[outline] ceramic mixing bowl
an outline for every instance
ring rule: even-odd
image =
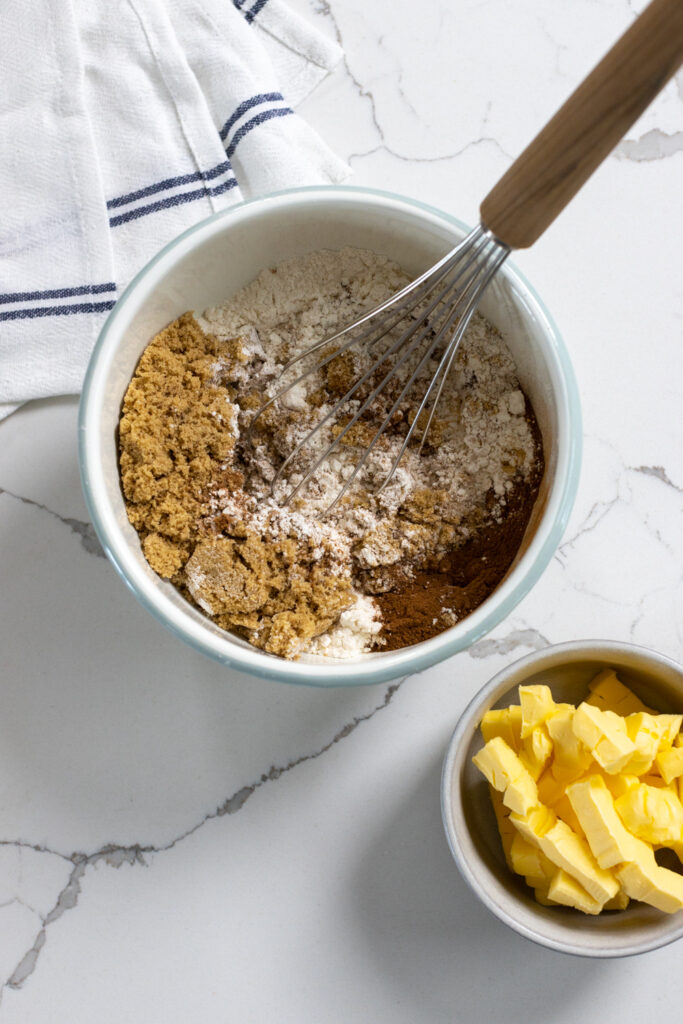
[[[227,665],[270,679],[321,686],[375,683],[422,670],[471,645],[505,617],[537,581],[558,545],[573,503],[578,479],[581,437],[580,409],[573,371],[559,332],[537,295],[510,262],[505,265],[483,300],[481,311],[502,331],[517,364],[521,383],[533,404],[543,436],[546,465],[541,491],[520,550],[503,583],[473,614],[438,636],[406,649],[324,664],[288,661],[264,652],[217,627],[153,572],[144,559],[136,532],[127,520],[120,484],[117,459],[117,426],[123,397],[144,347],[160,329],[189,308],[200,312],[227,299],[264,269],[288,258],[322,248],[361,247],[389,255],[413,275],[425,269],[463,238],[469,229],[449,215],[409,199],[375,191],[343,187],[322,187],[289,191],[247,202],[218,213],[192,228],[168,245],[138,274],[114,307],[96,344],[85,379],[79,421],[81,480],[91,518],[105,551],[140,603],[171,631],[197,649]]]
[[[458,722],[446,753],[442,777],[441,801],[443,822],[453,857],[466,881],[487,907],[509,926],[531,940],[555,950],[591,957],[616,957],[642,953],[666,944],[683,935],[683,911],[670,915],[633,901],[626,910],[590,916],[568,908],[540,906],[524,879],[512,873],[505,862],[486,781],[470,761],[483,744],[478,724],[487,710],[519,703],[517,686],[544,683],[551,688],[555,700],[578,704],[587,694],[589,681],[602,669],[609,668],[649,706],[666,713],[683,712],[683,668],[670,659],[633,645],[613,642],[577,641],[544,649],[518,661],[496,675],[472,700]]]

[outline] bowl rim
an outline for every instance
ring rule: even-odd
[[[104,551],[133,595],[163,626],[196,649],[231,668],[268,679],[306,685],[322,686],[374,684],[420,672],[473,644],[504,619],[534,585],[550,561],[564,531],[577,493],[582,443],[581,411],[576,380],[564,341],[554,321],[538,294],[509,259],[500,270],[530,302],[543,329],[549,358],[557,368],[559,413],[564,419],[564,449],[558,459],[557,477],[545,517],[546,529],[538,531],[513,574],[498,587],[496,593],[464,620],[430,640],[394,652],[376,653],[371,659],[329,664],[288,661],[254,648],[245,649],[228,637],[220,639],[166,602],[165,596],[146,584],[141,571],[128,555],[129,545],[108,526],[100,504],[105,492],[101,484],[97,454],[98,392],[106,379],[101,367],[110,351],[115,352],[119,320],[125,321],[128,304],[149,281],[169,268],[195,244],[229,227],[231,221],[268,209],[308,202],[358,201],[364,198],[372,205],[408,209],[467,233],[470,228],[451,214],[417,200],[386,191],[353,186],[327,186],[323,185],[284,190],[227,207],[192,226],[166,244],[134,277],[109,314],[94,346],[84,379],[78,419],[79,465],[82,487],[89,515]],[[493,607],[486,607],[497,594]]]
[[[442,822],[451,854],[462,876],[472,891],[496,917],[525,938],[555,951],[576,956],[598,958],[618,958],[638,955],[670,944],[683,936],[683,910],[677,929],[666,935],[628,944],[615,949],[594,943],[582,944],[559,940],[526,925],[500,905],[479,882],[457,837],[458,833],[454,820],[452,799],[454,770],[458,759],[469,744],[468,735],[475,729],[483,714],[508,690],[520,683],[531,674],[559,665],[596,659],[613,660],[623,654],[630,655],[649,667],[672,670],[683,677],[683,666],[672,658],[636,644],[610,640],[574,640],[549,646],[518,659],[497,672],[473,697],[463,711],[448,742],[441,772],[440,799]],[[469,851],[476,860],[477,855],[473,848]]]

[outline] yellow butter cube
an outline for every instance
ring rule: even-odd
[[[525,769],[525,774],[509,784],[503,794],[503,803],[513,812],[524,814],[537,805],[538,801],[537,787],[532,777]]]
[[[597,775],[592,775],[586,779],[575,783],[568,787],[567,794],[570,802],[578,818],[592,853],[601,868],[609,868],[626,861],[633,860],[638,852],[637,847],[638,841],[624,826],[615,808],[613,798],[607,787],[603,778]]]
[[[563,869],[580,883],[591,896],[602,903],[615,896],[619,889],[619,884],[610,872],[599,867],[585,839],[578,836],[548,808],[540,806],[523,816],[512,812],[509,819],[528,841],[537,845],[553,864]]]
[[[680,734],[681,725],[683,724],[683,715],[661,714],[656,717],[663,727],[662,730],[662,739],[660,745],[660,749],[674,746]]]
[[[534,888],[535,901],[544,906],[558,906],[553,900],[549,898],[548,891],[548,886],[540,886]]]
[[[620,889],[616,896],[611,899],[604,904],[603,910],[622,910],[628,907],[630,899],[624,891]]]
[[[528,686],[519,686],[518,690],[522,712],[521,736],[524,740],[535,727],[543,723],[556,706],[549,687],[544,685],[530,685]]]
[[[535,781],[539,778],[552,755],[553,749],[553,744],[545,726],[541,724],[533,728],[531,732],[521,743],[519,754],[520,759]]]
[[[553,758],[550,768],[552,775],[559,781],[565,783],[572,781],[583,773],[592,762],[592,756],[586,746],[575,734],[572,726],[575,709],[569,705],[561,705],[546,719],[546,727],[553,744]]]
[[[627,734],[636,747],[636,751],[623,767],[622,771],[637,776],[647,773],[651,768],[663,737],[667,731],[666,723],[661,719],[665,716],[654,716],[644,712],[639,712],[626,717],[626,726]]]
[[[557,822],[557,817],[551,809],[540,804],[525,815],[510,814],[510,821],[518,832],[531,843],[538,845],[538,840],[548,832]]]
[[[584,702],[575,711],[571,725],[575,734],[590,750],[594,758],[605,771],[611,774],[619,772],[627,763],[636,750],[635,744],[627,736],[625,719],[610,711],[603,711]]]
[[[662,844],[683,839],[683,807],[677,795],[667,788],[656,788],[642,783],[630,789],[615,801],[615,808],[627,829],[640,839],[653,844]]]
[[[663,750],[658,753],[655,759],[656,766],[662,778],[668,784],[674,779],[680,778],[683,774],[683,747],[678,747],[667,750]]]
[[[560,800],[565,793],[566,789],[565,785],[554,777],[550,768],[547,768],[537,781],[537,790],[540,803],[552,808],[558,800]]]
[[[643,712],[657,713],[648,707],[626,686],[619,679],[613,669],[606,669],[597,674],[588,685],[591,695],[586,701],[605,710],[610,710],[624,716],[632,713]]]
[[[599,914],[604,904],[595,899],[572,877],[562,869],[558,869],[550,882],[548,890],[548,898],[558,904],[574,908],[588,914],[595,915]]]
[[[518,704],[506,708],[489,710],[484,716],[481,723],[481,732],[485,743],[499,735],[516,752],[520,750],[521,740],[522,709]]]
[[[609,791],[614,799],[616,799],[631,788],[638,785],[640,781],[637,775],[633,775],[623,774],[611,775],[605,772],[594,761],[595,770],[590,770],[588,774],[599,774],[603,779]]]
[[[529,881],[532,879],[537,884],[547,884],[552,878],[556,868],[536,845],[529,842],[517,831],[511,843],[511,860],[513,869],[516,873],[524,876],[533,889],[537,886]]]
[[[473,764],[479,769],[493,787],[500,792],[504,792],[509,783],[515,779],[525,770],[516,754],[499,735],[486,742],[484,746],[472,759]]]
[[[523,814],[538,803],[537,789],[535,782],[516,754],[501,737],[497,736],[490,740],[473,758],[473,762],[494,788],[503,793],[503,801],[510,809]]]
[[[657,864],[652,850],[646,847],[647,851],[635,861],[627,863],[616,869],[617,877],[624,891],[630,898],[644,902],[666,913],[672,913],[683,909],[683,876]]]

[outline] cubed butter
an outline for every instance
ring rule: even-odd
[[[610,711],[603,711],[584,702],[577,707],[572,720],[572,727],[575,734],[590,750],[593,757],[604,770],[611,774],[616,774],[624,767],[637,748],[627,735],[625,719]]]
[[[536,845],[531,843],[517,831],[511,843],[511,860],[514,872],[524,876],[533,889],[537,887],[532,883],[532,879],[538,885],[547,885],[554,875],[556,868]]]
[[[681,725],[683,724],[683,715],[660,714],[656,716],[663,726],[660,749],[674,746],[680,734]]]
[[[654,849],[668,848],[683,862],[683,715],[659,714],[648,707],[608,669],[591,680],[589,696],[578,708],[555,702],[547,685],[520,686],[520,704],[486,713],[481,725],[485,746],[472,760],[487,779],[507,865],[534,890],[536,901],[547,906],[566,906],[594,915],[603,910],[622,910],[635,898],[669,913],[683,909],[683,876],[656,863]]]
[[[639,712],[625,717],[627,734],[636,747],[635,752],[621,770],[629,774],[639,776],[648,772],[651,768],[663,737],[666,732],[666,723],[661,719],[665,716],[654,716],[644,712]]]
[[[667,750],[663,750],[658,753],[655,759],[655,763],[658,770],[667,785],[674,779],[680,778],[683,774],[683,747],[678,747]]]
[[[580,776],[591,763],[593,759],[589,750],[585,745],[575,734],[572,726],[575,709],[570,705],[563,704],[557,706],[556,710],[546,719],[546,727],[553,744],[553,757],[550,767],[550,771],[555,779],[564,784]]]
[[[506,708],[489,710],[484,716],[481,723],[481,732],[485,743],[499,735],[516,753],[520,750],[521,740],[522,709],[518,704]]]
[[[683,807],[677,795],[667,788],[656,788],[642,783],[630,789],[615,801],[615,809],[628,830],[640,839],[652,844],[664,844],[683,839]]]
[[[531,732],[521,743],[519,754],[520,759],[534,780],[538,780],[552,755],[553,749],[553,744],[545,726],[541,724],[533,728]]]
[[[599,774],[604,779],[605,783],[613,798],[616,799],[632,787],[638,785],[640,780],[637,775],[630,775],[621,773],[616,775],[611,775],[605,772],[594,762],[595,770],[589,770],[589,774]]]
[[[586,779],[572,784],[568,787],[567,796],[578,818],[592,853],[600,867],[606,869],[632,859],[636,856],[638,840],[625,828],[615,808],[613,798],[603,778],[593,774]]]
[[[550,809],[540,807],[532,810],[526,815],[511,813],[510,820],[528,841],[537,845],[553,864],[563,869],[580,883],[593,898],[603,903],[615,896],[619,889],[619,884],[610,872],[599,867],[586,841],[574,833],[565,822],[558,819]]]
[[[622,865],[616,869],[617,877],[624,891],[630,898],[644,902],[666,913],[672,913],[683,909],[683,876],[657,864],[652,849],[646,847],[646,852],[636,860]]]
[[[540,777],[537,782],[537,789],[540,803],[553,808],[556,802],[562,798],[566,791],[564,784],[556,779],[553,775],[551,769],[547,768]]]
[[[639,712],[645,712],[656,713],[642,702],[626,685],[621,682],[613,669],[606,669],[597,674],[588,685],[591,695],[586,701],[605,710],[610,710],[623,716]]]
[[[603,905],[603,910],[623,910],[628,907],[630,900],[629,896],[621,888],[617,895]]]
[[[557,904],[574,908],[591,915],[599,914],[604,904],[595,899],[581,886],[579,882],[562,869],[558,869],[552,877],[548,890],[548,898]]]
[[[556,707],[549,687],[544,685],[530,685],[528,686],[519,686],[519,694],[522,713],[521,738],[524,739],[529,736],[534,728],[544,722],[548,716]]]
[[[497,736],[490,740],[473,758],[473,762],[494,788],[503,793],[503,801],[506,806],[520,814],[524,814],[538,803],[537,788],[535,782],[516,754],[501,737]]]

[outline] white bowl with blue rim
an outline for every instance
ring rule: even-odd
[[[117,427],[123,397],[144,348],[159,330],[186,310],[200,311],[225,301],[264,268],[314,250],[355,246],[387,254],[412,275],[424,270],[462,239],[469,229],[450,215],[411,199],[374,190],[345,187],[314,187],[287,191],[240,204],[216,214],[180,235],[147,264],[119,299],[101,331],[86,373],[79,417],[79,448],[82,484],[90,515],[106,554],[140,603],[174,634],[208,656],[236,669],[279,681],[320,686],[372,684],[420,671],[472,645],[508,615],[541,576],[561,539],[577,490],[581,445],[580,407],[574,375],[563,340],[544,304],[509,260],[483,298],[481,311],[500,329],[517,364],[520,381],[533,405],[543,438],[546,465],[541,490],[519,552],[504,580],[474,613],[434,638],[400,650],[323,663],[289,661],[256,649],[243,639],[219,628],[152,571],[144,558],[137,533],[128,521],[120,485],[117,451]]]

